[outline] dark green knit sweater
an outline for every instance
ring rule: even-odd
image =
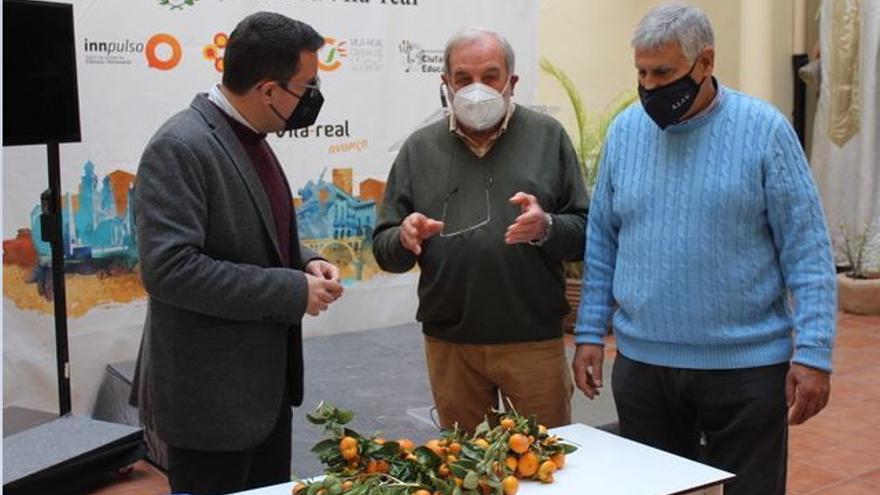
[[[506,130],[485,157],[479,159],[462,141],[450,132],[446,118],[420,129],[407,139],[392,167],[373,239],[373,249],[378,265],[388,272],[406,272],[417,262],[420,267],[418,319],[427,335],[454,342],[486,344],[545,340],[561,336],[561,318],[569,310],[564,294],[563,260],[580,260],[583,256],[588,201],[574,150],[563,128],[556,120],[521,106],[515,110]],[[520,206],[509,204],[509,198],[520,191],[535,195],[543,209],[554,217],[550,238],[540,247],[524,244],[506,245],[503,234],[520,213]],[[489,224],[453,237],[435,236],[423,242],[421,255],[417,257],[399,243],[399,224],[413,211],[437,220],[443,220],[444,199],[448,196],[445,232],[455,232],[477,224],[486,218],[486,187],[489,191]]]

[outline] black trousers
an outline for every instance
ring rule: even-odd
[[[698,370],[661,367],[634,361],[618,353],[612,372],[612,389],[619,417],[621,435],[632,440],[737,474],[736,480],[725,486],[725,495],[785,495],[786,483],[788,428],[784,385],[789,363],[763,367],[728,370]],[[705,445],[701,445],[701,437],[705,437]]]
[[[221,452],[193,450],[168,445],[168,476],[172,493],[195,495],[222,495],[290,481],[292,414],[289,396],[286,392],[276,424],[265,441],[247,450]]]

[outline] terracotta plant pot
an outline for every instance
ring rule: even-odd
[[[880,315],[880,278],[854,279],[842,273],[838,275],[838,301],[839,309],[848,313],[864,315]]]
[[[580,278],[567,278],[566,281],[565,292],[566,298],[571,308],[568,314],[565,315],[563,319],[563,330],[567,333],[573,333],[574,327],[576,323],[578,309],[581,296],[581,286],[582,282]]]

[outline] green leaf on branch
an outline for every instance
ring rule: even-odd
[[[311,452],[322,458],[329,454],[338,453],[339,445],[337,441],[333,439],[326,439],[312,446]]]
[[[442,459],[435,453],[430,449],[423,446],[415,448],[414,453],[419,463],[430,468],[435,468],[442,463]]]
[[[475,471],[469,471],[464,478],[462,485],[463,488],[469,490],[473,490],[477,488],[479,479],[479,474]]]

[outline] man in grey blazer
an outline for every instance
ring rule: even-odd
[[[133,396],[141,407],[143,422],[168,445],[168,473],[172,492],[196,495],[223,494],[290,480],[291,407],[302,403],[303,383],[301,320],[305,313],[316,316],[342,295],[338,269],[299,243],[290,188],[277,159],[265,139],[266,133],[304,127],[313,124],[323,101],[319,88],[317,51],[325,41],[311,26],[281,15],[263,12],[246,17],[232,32],[224,56],[225,68],[222,83],[195,97],[190,107],[170,118],[149,141],[140,162],[134,200],[142,279],[150,297]]]

